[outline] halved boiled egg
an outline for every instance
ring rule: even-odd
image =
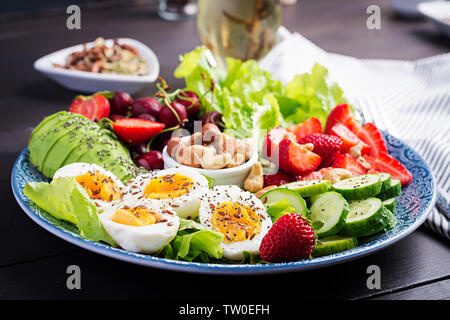
[[[111,172],[95,164],[85,163],[72,163],[57,170],[54,175],[53,179],[68,177],[74,177],[77,182],[84,188],[89,196],[94,202],[100,213],[110,206],[114,202],[122,198],[124,187],[123,183]]]
[[[254,194],[243,190],[237,186],[233,185],[222,185],[214,187],[210,190],[202,197],[199,211],[200,223],[208,229],[222,233],[224,237],[222,244],[223,254],[224,257],[232,260],[241,260],[243,257],[243,252],[248,251],[249,253],[258,254],[261,241],[272,225],[272,221],[267,213],[263,204]]]
[[[99,217],[105,230],[118,244],[118,245],[127,251],[150,254],[155,253],[172,240],[176,235],[179,225],[179,219],[175,212],[169,207],[162,205],[157,201],[144,200],[138,201],[125,201],[114,205],[105,210]]]
[[[198,216],[198,210],[200,206],[200,196],[208,190],[208,180],[202,175],[193,170],[184,168],[174,168],[170,169],[155,171],[139,176],[131,180],[127,184],[124,199],[140,199],[144,198],[157,200],[164,204],[172,207],[179,217],[188,219]]]

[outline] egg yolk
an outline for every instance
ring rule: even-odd
[[[212,225],[215,230],[221,233],[225,236],[224,240],[229,243],[242,241],[254,238],[261,230],[261,221],[259,217],[250,207],[241,205],[235,202],[224,202],[215,208],[212,215]]]
[[[190,192],[193,187],[193,180],[188,177],[187,177],[177,173],[163,176],[151,179],[145,188],[144,194],[147,198],[158,199],[162,199],[175,198],[183,195]]]
[[[90,171],[82,175],[76,176],[75,179],[87,192],[91,199],[97,199],[109,201],[117,200],[121,198],[121,194],[120,190],[112,179],[112,178],[102,174],[96,171]]]
[[[112,219],[114,222],[126,225],[135,226],[143,226],[150,225],[156,223],[157,219],[156,215],[152,212],[142,206],[138,206],[132,208],[126,207],[120,208],[116,210]]]

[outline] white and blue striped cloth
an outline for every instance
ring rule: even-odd
[[[294,75],[310,71],[313,65],[317,62],[327,67],[331,78],[339,83],[349,101],[360,107],[364,116],[381,128],[411,145],[429,164],[435,177],[441,197],[438,201],[440,205],[435,206],[425,222],[426,226],[450,240],[448,209],[450,187],[450,53],[414,61],[356,59],[356,58],[326,52],[298,34],[292,34],[282,27],[279,33],[281,40],[274,49],[260,61],[261,66],[272,73],[276,78],[284,82],[290,81]],[[447,205],[447,216],[444,212]]]

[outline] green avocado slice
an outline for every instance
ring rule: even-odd
[[[48,122],[53,120],[56,119],[58,120],[62,118],[62,116],[67,116],[69,112],[65,111],[61,111],[46,117],[34,128],[30,136],[30,140],[33,138],[36,133],[40,131],[42,127],[48,123]]]
[[[132,161],[128,149],[123,144],[118,141],[109,139],[108,137],[101,137],[92,147],[87,149],[87,152],[83,153],[81,157],[76,162],[94,163],[101,164],[101,166],[115,174],[120,180],[126,182],[131,178],[135,169],[135,166]]]
[[[49,150],[42,166],[42,171],[46,176],[53,177],[54,173],[62,166],[64,162],[71,152],[85,142],[87,136],[92,136],[100,134],[100,129],[98,126],[94,126],[86,117],[73,118],[73,124],[67,127],[67,133],[58,139]]]
[[[41,170],[44,162],[49,150],[56,142],[61,136],[65,135],[68,131],[66,127],[70,125],[70,117],[62,115],[61,117],[54,118],[46,123],[39,131],[35,133],[29,144],[30,158],[31,162]]]

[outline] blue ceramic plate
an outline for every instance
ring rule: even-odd
[[[407,145],[389,134],[384,134],[390,154],[401,161],[413,175],[413,180],[403,191],[402,196],[397,199],[397,210],[396,215],[398,223],[394,228],[385,233],[359,239],[359,244],[356,248],[335,254],[296,262],[252,265],[228,264],[212,264],[177,261],[129,252],[103,244],[84,239],[79,236],[72,226],[68,224],[66,229],[54,224],[55,219],[35,205],[32,201],[23,194],[23,189],[27,182],[48,180],[29,162],[27,149],[23,150],[16,161],[12,173],[11,181],[13,192],[19,204],[28,216],[42,227],[57,236],[76,245],[94,252],[117,259],[146,266],[164,269],[198,273],[229,274],[241,274],[274,273],[305,270],[323,267],[360,258],[384,248],[394,243],[412,232],[423,223],[435,202],[435,182],[429,167],[421,157]]]

